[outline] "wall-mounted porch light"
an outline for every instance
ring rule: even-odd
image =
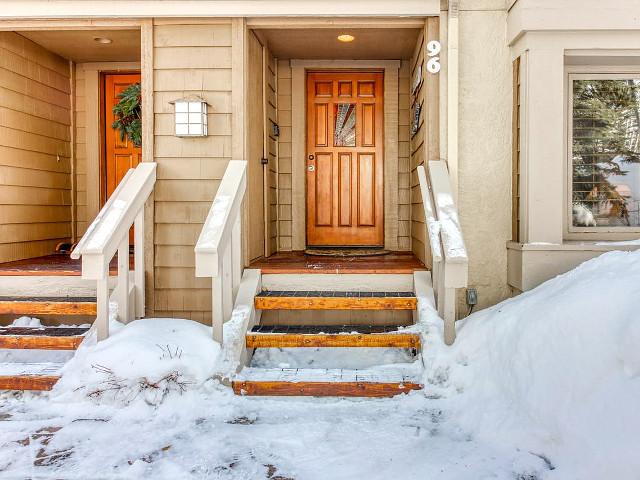
[[[207,103],[199,97],[191,96],[169,102],[174,105],[174,117],[175,129],[174,134],[178,137],[205,137],[208,135],[207,128]]]
[[[339,41],[347,43],[355,40],[355,38],[353,35],[347,34],[342,34],[337,37],[337,38]]]

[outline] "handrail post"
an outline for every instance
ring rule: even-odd
[[[232,255],[232,289],[234,302],[236,298],[241,280],[242,270],[242,249],[241,226],[240,216],[238,216],[235,221],[232,232],[231,245],[230,244]]]
[[[224,250],[222,261],[222,269],[220,278],[222,283],[223,295],[223,321],[228,320],[231,316],[233,306],[232,263],[232,251],[231,251],[230,245]]]
[[[224,317],[223,294],[222,277],[211,277],[212,283],[212,318],[213,340],[221,344],[223,343],[223,325]]]
[[[109,335],[109,287],[108,283],[109,277],[109,264],[104,265],[101,278],[97,279],[97,315],[96,320],[97,338],[98,342],[107,339]]]
[[[135,299],[135,318],[142,318],[145,314],[145,279],[144,256],[144,207],[137,215],[134,224],[134,277]]]
[[[118,249],[117,259],[118,267],[118,283],[117,287],[118,319],[123,323],[128,323],[130,318],[129,315],[129,253],[129,234],[127,232],[120,242]]]

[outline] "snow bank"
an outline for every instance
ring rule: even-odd
[[[212,339],[211,328],[190,320],[150,318],[135,321],[125,326],[119,325],[112,320],[112,335],[106,340],[96,344],[95,335],[83,342],[73,359],[66,364],[62,371],[62,377],[51,394],[60,398],[78,395],[125,404],[142,397],[149,403],[158,403],[171,391],[182,391],[199,386],[214,374],[220,353],[220,345]]]
[[[449,397],[461,427],[471,429],[479,438],[503,440],[547,459],[552,470],[549,478],[571,479],[640,478],[640,434],[640,252],[618,252],[607,253],[526,293],[468,317],[461,325],[456,342],[452,347],[444,347],[440,323],[430,307],[422,307],[423,316],[431,318],[429,346],[425,348],[426,394]]]

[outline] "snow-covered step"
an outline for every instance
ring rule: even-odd
[[[283,348],[306,347],[376,347],[399,348],[420,348],[420,335],[413,333],[403,333],[398,326],[357,326],[353,325],[333,326],[314,326],[298,325],[294,326],[282,325],[256,325],[246,336],[246,342],[247,348]]]
[[[238,395],[265,396],[312,396],[325,397],[329,396],[360,397],[391,397],[399,394],[421,389],[420,381],[412,365],[403,366],[396,365],[392,367],[357,370],[339,369],[311,369],[247,368],[243,369],[232,383],[234,393]]]
[[[73,350],[77,349],[90,327],[12,327],[0,327],[0,349],[31,349],[54,350]]]
[[[413,292],[397,291],[392,292],[388,291],[373,292],[363,291],[323,291],[279,290],[264,290],[255,297],[255,308],[263,310],[272,309],[301,310],[415,310],[417,306],[417,299]]]
[[[96,297],[32,297],[10,296],[0,296],[0,314],[27,315],[47,315],[51,314],[60,315],[96,315],[97,309]]]
[[[59,380],[62,363],[2,363],[0,366],[0,390],[51,390],[54,384]]]

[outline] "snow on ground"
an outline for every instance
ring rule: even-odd
[[[67,365],[63,378],[51,394],[0,394],[0,478],[73,478],[368,479],[413,478],[462,480],[497,479],[534,480],[630,480],[640,478],[639,442],[640,354],[640,252],[613,252],[602,256],[529,292],[473,315],[459,325],[458,338],[453,347],[443,346],[442,323],[426,300],[420,299],[422,324],[412,328],[424,334],[425,390],[389,399],[240,398],[213,379],[205,380],[214,370],[219,351],[208,328],[189,321],[150,319],[123,326],[112,323],[112,337],[96,346],[91,338]],[[257,352],[253,366],[369,367],[373,353],[355,349],[335,357],[309,349],[295,352],[286,349]],[[127,395],[90,395],[106,378],[91,365],[99,365],[114,373],[107,385],[124,385]],[[184,388],[154,387],[159,379],[175,371],[189,381]],[[387,364],[412,361],[409,351],[379,352]],[[154,388],[162,389],[162,395],[147,395]]]
[[[471,316],[461,324],[456,342],[452,348],[443,347],[433,327],[426,355],[428,393],[446,397],[460,424],[478,439],[490,441],[500,438],[504,443],[542,454],[556,467],[554,479],[640,479],[640,294],[640,252],[609,252],[528,292]],[[441,324],[431,313],[432,324],[439,329]]]

